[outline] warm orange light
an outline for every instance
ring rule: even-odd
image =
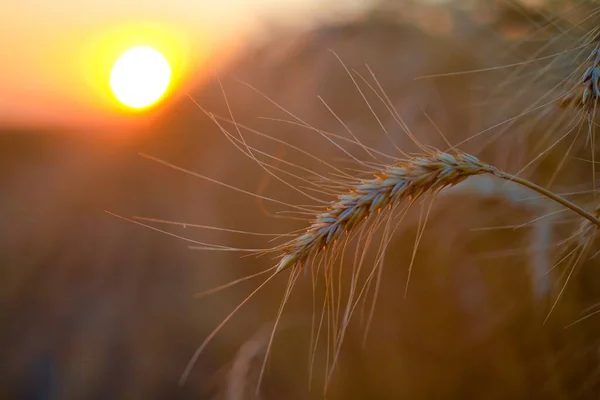
[[[154,104],[163,97],[169,86],[171,78],[171,69],[168,62],[163,55],[153,48],[145,46],[138,46],[128,50],[120,56],[113,66],[110,75],[110,87],[115,97],[123,104],[129,107],[137,109],[142,109],[150,106]]]

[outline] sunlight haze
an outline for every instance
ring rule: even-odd
[[[322,7],[318,0],[295,0],[283,2],[276,0],[234,0],[218,2],[177,0],[80,1],[68,0],[59,1],[25,0],[5,7],[0,20],[0,44],[4,72],[0,77],[0,122],[19,124],[27,123],[68,125],[105,121],[125,116],[112,96],[109,84],[110,71],[119,56],[128,49],[137,46],[149,46],[157,49],[168,61],[172,69],[173,96],[183,93],[186,87],[201,78],[203,70],[208,71],[219,63],[218,57],[226,55],[242,43],[244,35],[253,28],[263,15],[275,14],[280,19],[300,23]],[[364,2],[363,0],[327,2],[328,7],[346,8]],[[299,11],[291,13],[291,7]]]

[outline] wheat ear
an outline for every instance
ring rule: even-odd
[[[557,202],[574,211],[596,226],[600,227],[600,220],[580,207],[545,189],[522,178],[505,173],[490,165],[482,162],[474,156],[462,152],[450,153],[437,152],[411,158],[390,166],[371,179],[359,180],[353,184],[348,192],[339,195],[336,200],[332,201],[325,211],[317,215],[306,232],[296,237],[280,247],[283,255],[276,268],[277,273],[293,266],[301,266],[308,260],[329,248],[332,244],[384,210],[389,209],[405,200],[413,201],[426,194],[435,194],[445,188],[457,184],[471,176],[487,174],[522,185]]]
[[[590,113],[596,106],[600,97],[600,43],[598,43],[588,57],[588,60],[591,61],[591,65],[587,68],[579,82],[582,87],[580,96],[576,93],[580,91],[576,89],[575,94],[568,95],[561,103],[562,107],[570,105],[584,109]]]

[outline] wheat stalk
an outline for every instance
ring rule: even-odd
[[[327,249],[338,240],[383,211],[392,209],[394,205],[398,204],[405,200],[413,201],[426,194],[435,194],[447,187],[453,186],[472,176],[486,174],[495,176],[502,179],[515,182],[557,202],[581,215],[590,224],[600,227],[600,220],[580,207],[545,189],[522,178],[503,172],[492,166],[482,162],[474,156],[462,152],[450,153],[436,152],[402,161],[386,168],[383,172],[377,173],[374,178],[356,181],[347,192],[339,195],[324,212],[318,214],[305,233],[296,237],[279,248],[284,253],[276,268],[277,272],[296,266],[300,266]]]

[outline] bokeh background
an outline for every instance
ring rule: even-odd
[[[287,281],[283,275],[263,288],[209,344],[182,387],[177,382],[198,345],[260,282],[261,277],[197,300],[194,295],[272,266],[272,258],[240,257],[240,253],[191,250],[186,242],[105,213],[187,222],[189,227],[150,224],[193,240],[243,248],[268,248],[268,238],[192,228],[196,224],[266,233],[281,233],[304,227],[305,222],[280,218],[279,207],[138,156],[142,152],[244,190],[295,204],[310,202],[240,153],[196,103],[224,120],[231,118],[225,97],[249,144],[266,153],[316,172],[328,172],[322,164],[281,144],[286,142],[340,167],[354,168],[350,158],[278,107],[265,96],[314,127],[349,137],[340,120],[364,143],[387,154],[396,155],[381,126],[405,152],[415,150],[392,113],[374,93],[372,71],[398,113],[422,143],[444,148],[441,132],[453,144],[487,130],[460,147],[497,166],[515,173],[550,146],[554,146],[524,175],[559,192],[584,192],[573,200],[589,207],[595,174],[590,162],[589,125],[580,112],[552,106],[577,80],[594,45],[590,32],[597,20],[595,2],[491,1],[440,1],[224,2],[61,2],[24,1],[4,6],[0,26],[3,69],[0,94],[0,344],[0,397],[20,399],[190,398],[211,399],[322,399],[328,350],[323,341],[316,351],[313,376],[309,387],[309,361],[314,292],[318,311],[324,291],[312,288],[309,275],[301,275],[279,326],[260,393],[254,392],[269,336]],[[406,299],[404,289],[419,222],[419,210],[408,214],[390,243],[373,320],[367,325],[369,303],[351,322],[327,398],[596,398],[599,387],[598,324],[593,317],[571,326],[575,320],[594,311],[600,288],[593,258],[579,264],[549,319],[545,320],[571,269],[571,264],[554,265],[564,239],[572,235],[579,221],[563,213],[531,223],[555,208],[527,193],[483,179],[452,191],[436,200],[419,248]],[[127,114],[112,103],[96,73],[104,67],[98,55],[132,43],[128,23],[148,32],[151,41],[173,38],[177,64],[174,89],[160,105],[141,114]],[[379,120],[373,114],[344,67],[349,68]],[[584,133],[557,141],[574,126]],[[251,133],[255,130],[281,140],[277,143]],[[347,145],[347,151],[364,160],[359,148]],[[103,38],[116,38],[113,46],[102,47]],[[223,127],[235,134],[235,125],[223,121]],[[319,95],[335,112],[335,117],[319,99]]]

